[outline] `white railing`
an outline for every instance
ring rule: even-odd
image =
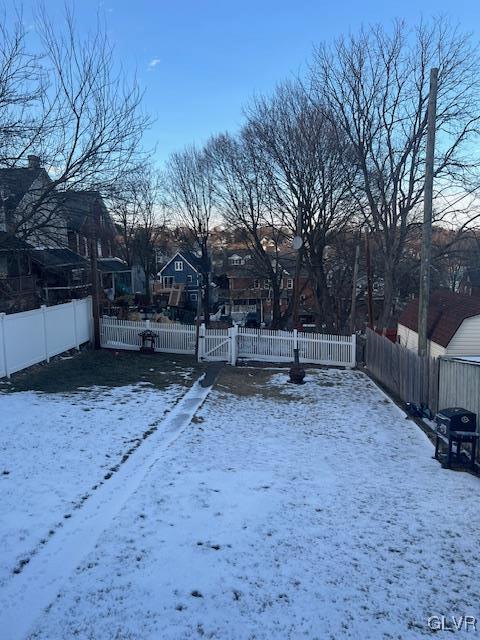
[[[0,313],[0,377],[7,376],[33,365],[45,361],[49,361],[51,357],[73,348],[78,348],[83,343],[87,342],[91,339],[92,323],[91,298],[87,298],[49,307],[43,306],[39,309],[13,314]]]
[[[292,362],[294,355],[294,348],[298,345],[300,361],[306,363],[351,367],[355,366],[355,336],[344,336],[286,331],[234,327],[227,329],[206,328],[203,324],[199,329],[198,359],[209,361],[224,361],[235,365],[238,359],[269,362]],[[102,346],[110,348],[139,350],[141,344],[140,331],[149,328],[157,334],[155,350],[161,352],[195,354],[196,329],[194,325],[168,324],[156,323],[149,321],[126,321],[108,317],[101,319],[101,332]]]

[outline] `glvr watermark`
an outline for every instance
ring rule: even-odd
[[[473,632],[477,631],[477,617],[470,615],[465,615],[457,616],[453,615],[449,616],[443,615],[433,615],[428,618],[427,623],[430,630],[437,631],[467,631]]]

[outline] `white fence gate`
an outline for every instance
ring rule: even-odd
[[[48,362],[50,358],[90,340],[92,328],[92,321],[91,298],[87,298],[80,300],[74,300],[68,303],[49,307],[43,306],[39,309],[13,314],[0,313],[0,377],[7,376],[33,365],[43,361]]]
[[[293,361],[295,346],[299,348],[300,361],[306,363],[351,367],[355,366],[355,336],[344,336],[308,333],[244,328],[235,326],[229,329],[206,329],[203,324],[199,329],[199,337],[198,354],[199,360],[214,361],[223,361],[235,365],[238,359],[276,363]],[[149,328],[157,334],[155,351],[195,355],[196,326],[190,325],[155,323],[150,321],[125,321],[105,316],[101,321],[101,343],[103,347],[138,350],[141,345],[140,331]]]

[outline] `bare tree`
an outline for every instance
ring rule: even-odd
[[[204,151],[193,146],[172,155],[168,162],[165,178],[170,201],[170,206],[176,219],[183,230],[183,242],[200,257],[203,297],[203,311],[205,322],[208,326],[210,310],[210,264],[209,243],[211,228],[213,223],[215,195],[214,190],[214,176],[212,162]]]
[[[315,102],[299,82],[282,84],[271,98],[257,100],[249,112],[249,127],[269,169],[273,196],[278,212],[294,234],[296,229],[298,208],[302,214],[303,256],[315,293],[317,327],[329,328],[334,325],[335,316],[332,296],[328,286],[325,258],[326,249],[351,220],[355,212],[350,190],[356,173],[354,165],[348,161],[352,157],[346,138],[337,135],[331,124],[332,116],[327,117],[323,103]]]
[[[442,19],[409,30],[403,22],[395,22],[391,33],[379,26],[363,30],[357,35],[338,39],[332,47],[322,46],[317,50],[312,68],[312,82],[317,101],[328,104],[328,113],[336,116],[331,122],[340,135],[346,137],[353,151],[360,177],[356,185],[356,199],[367,224],[379,243],[383,261],[384,303],[379,325],[384,328],[390,322],[399,285],[399,269],[410,225],[418,220],[419,207],[423,199],[429,69],[439,67],[434,202],[436,210],[446,215],[453,212],[459,196],[463,198],[479,188],[478,172],[479,164],[478,144],[474,143],[479,132],[479,100],[478,51],[469,38]]]
[[[123,181],[138,159],[142,135],[149,123],[149,118],[141,110],[142,93],[134,80],[129,82],[121,71],[117,71],[113,49],[108,40],[105,29],[99,21],[95,33],[82,39],[77,33],[73,14],[67,10],[63,27],[53,23],[43,8],[38,19],[38,31],[41,39],[43,71],[50,80],[43,107],[46,111],[40,121],[45,122],[44,133],[34,146],[50,175],[36,182],[28,200],[12,222],[12,231],[26,239],[40,235],[45,242],[60,243],[59,233],[64,207],[61,195],[62,191],[77,189],[99,190],[104,194]]]
[[[0,167],[13,167],[41,138],[45,133],[46,117],[49,112],[45,97],[47,86],[46,74],[41,66],[39,57],[28,51],[27,35],[23,25],[21,13],[15,13],[13,17],[8,15],[4,9],[0,19]],[[11,27],[6,26],[11,22]]]
[[[283,269],[280,260],[280,248],[285,238],[285,232],[273,206],[269,181],[269,173],[265,168],[262,157],[257,153],[254,139],[246,127],[237,138],[224,134],[212,139],[207,146],[206,152],[213,165],[218,208],[228,226],[240,232],[240,237],[252,254],[253,259],[251,265],[256,275],[268,280],[272,294],[272,326],[277,329],[281,320],[280,298],[282,290]],[[271,242],[268,248],[261,242],[267,232]]]
[[[150,281],[155,269],[155,250],[165,233],[165,219],[164,196],[160,174],[153,166],[147,164],[137,168],[124,182],[120,191],[112,201],[112,210],[119,232],[123,256],[130,267],[136,264],[141,266],[145,275],[145,296],[150,300]]]

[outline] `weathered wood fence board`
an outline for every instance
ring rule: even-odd
[[[434,358],[419,356],[414,352],[367,329],[366,362],[367,368],[372,374],[377,379],[387,388],[405,402],[411,402],[417,404],[425,404],[434,413],[438,410],[439,360]]]

